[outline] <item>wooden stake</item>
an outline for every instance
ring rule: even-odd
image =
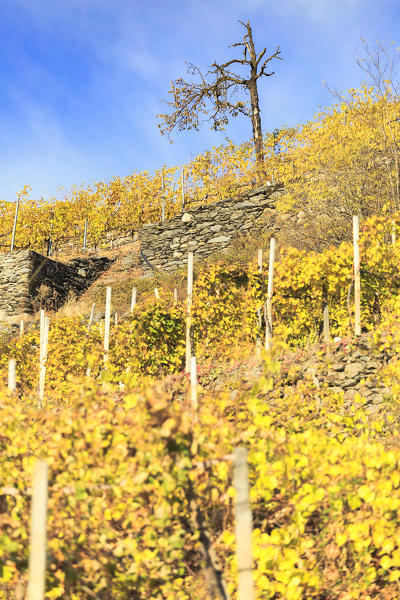
[[[47,356],[48,332],[49,333],[49,316],[44,316],[41,322],[40,341],[40,361],[43,362],[46,360]]]
[[[46,310],[42,309],[40,311],[40,334],[39,345],[40,351],[41,353],[41,347],[42,349],[44,331],[45,321],[45,311]]]
[[[86,252],[87,246],[87,238],[88,220],[86,216],[84,224],[84,234],[83,247],[83,251]]]
[[[353,236],[354,258],[354,287],[355,309],[355,335],[357,336],[361,335],[361,316],[360,301],[361,297],[360,274],[360,262],[359,239],[359,216],[353,216]]]
[[[47,348],[48,344],[49,324],[49,317],[45,315],[43,310],[41,313],[40,346],[39,375],[39,391],[38,408],[43,408],[44,404],[45,381],[46,375]]]
[[[178,303],[178,295],[177,288],[174,288],[174,305],[177,305]]]
[[[15,360],[14,358],[9,360],[8,369],[8,390],[13,394],[16,390],[16,358]]]
[[[182,205],[182,211],[185,207],[185,201],[184,184],[184,170],[182,170],[181,181],[181,187]]]
[[[10,247],[10,251],[14,251],[14,245],[15,241],[16,229],[17,225],[18,217],[20,202],[20,198],[18,195],[15,212],[14,219],[13,229],[12,234],[12,238]]]
[[[154,288],[154,292],[156,299],[160,299],[160,296],[158,288]]]
[[[30,536],[29,572],[27,596],[27,600],[43,600],[45,595],[46,555],[47,504],[48,486],[48,466],[46,461],[39,460],[35,463],[33,482],[31,515]]]
[[[249,488],[248,473],[247,450],[244,448],[235,448],[233,453],[234,455],[234,467],[233,484],[236,492],[235,507],[235,523],[236,553],[238,569],[238,591],[237,596],[238,600],[254,600],[254,588],[252,570],[252,516],[249,499]]]
[[[273,286],[274,269],[275,255],[275,238],[271,238],[270,243],[269,265],[268,278],[267,303],[266,301],[266,331],[265,346],[266,350],[270,350],[272,348],[273,338],[273,321],[272,308]]]
[[[88,328],[90,331],[93,322],[95,309],[96,305],[95,301],[92,305],[91,311],[88,323]]]
[[[193,252],[188,252],[188,264],[187,287],[187,306],[186,329],[186,349],[185,372],[190,374],[191,366],[191,358],[192,354],[191,341],[191,320],[192,306],[193,284]]]
[[[260,247],[258,250],[257,258],[258,270],[259,275],[263,274],[262,273],[263,267],[263,251]],[[257,309],[257,315],[259,332],[261,332],[262,328],[262,311],[261,307]],[[261,354],[261,344],[262,346],[261,340],[259,336],[259,334],[257,334],[257,353],[258,359],[260,358]]]
[[[106,291],[106,299],[105,314],[104,337],[104,362],[106,363],[108,360],[110,333],[111,308],[111,298],[112,288],[109,286],[107,286]]]
[[[261,356],[261,352],[262,342],[260,337],[262,329],[262,310],[261,305],[257,310],[258,332],[257,334],[256,347],[257,360],[260,360]],[[257,256],[258,274],[261,275],[263,267],[263,251],[260,247],[258,250]]]
[[[263,264],[263,249],[259,248],[261,249],[258,249],[258,255],[257,259],[258,267],[258,273],[261,274],[262,274]]]
[[[131,300],[131,304],[130,311],[132,315],[134,309],[136,305],[137,295],[137,291],[136,287],[133,287],[132,292]]]
[[[196,357],[192,355],[190,366],[190,386],[191,394],[190,392],[191,400],[191,404],[192,416],[193,420],[197,420],[197,411],[198,407],[197,390],[198,381],[197,374],[197,366]]]
[[[323,337],[324,343],[328,344],[330,340],[329,327],[329,310],[328,305],[327,303],[324,307],[323,312]]]
[[[165,187],[164,168],[162,171],[162,216],[162,222],[166,221],[165,220]]]

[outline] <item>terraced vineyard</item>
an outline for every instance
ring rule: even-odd
[[[159,288],[159,297],[141,294],[135,307],[112,320],[107,358],[104,362],[104,321],[88,324],[87,317],[50,314],[43,402],[39,402],[40,330],[33,322],[20,337],[3,337],[0,350],[0,416],[2,424],[0,440],[0,598],[22,597],[27,584],[32,471],[36,458],[46,459],[49,467],[48,548],[46,598],[183,598],[235,597],[237,586],[231,452],[238,447],[248,448],[253,524],[253,575],[258,599],[397,598],[399,593],[400,557],[398,513],[400,508],[399,391],[399,275],[400,243],[391,237],[400,223],[400,214],[390,220],[379,216],[363,222],[361,238],[361,315],[363,334],[354,338],[352,246],[349,242],[317,254],[283,247],[276,263],[273,302],[273,350],[258,356],[257,339],[264,335],[265,321],[259,319],[267,297],[267,266],[255,263],[206,263],[196,271],[192,302],[192,348],[198,362],[197,410],[192,404],[189,377],[185,372],[185,324],[187,307],[180,291],[177,303],[170,288]],[[330,343],[321,343],[323,308],[328,303],[330,318]],[[16,360],[16,391],[9,389],[8,368],[10,359]]]

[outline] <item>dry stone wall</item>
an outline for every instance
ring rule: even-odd
[[[45,257],[31,250],[22,250],[0,255],[0,316],[3,318],[24,313],[30,314],[40,307],[50,310],[56,309],[64,303],[70,293],[78,295],[85,291],[96,278],[113,262],[103,257],[99,258],[75,259],[66,264]]]
[[[304,394],[304,382],[320,391],[320,406],[323,406],[324,389],[336,392],[343,399],[343,403],[339,410],[343,414],[358,408],[363,408],[367,414],[382,418],[392,395],[391,388],[386,385],[384,373],[387,366],[392,360],[397,359],[396,351],[388,346],[383,349],[376,342],[370,333],[365,333],[360,336],[349,338],[337,338],[328,345],[320,344],[304,349],[298,349],[292,353],[286,352],[281,358],[281,370],[274,384],[273,392],[266,392],[266,401],[280,407],[281,400],[276,393],[278,389],[282,398],[289,390],[290,394],[297,386],[300,394]],[[310,410],[317,410],[318,406],[310,406]]]
[[[136,233],[112,240],[114,248],[137,241],[140,249],[135,248],[118,259],[124,271],[139,267],[148,272],[157,270],[172,271],[186,264],[188,251],[193,251],[197,262],[218,250],[229,247],[236,237],[270,232],[275,235],[279,227],[279,220],[282,216],[276,210],[276,200],[284,192],[281,186],[268,184],[249,191],[234,198],[227,199],[204,206],[192,208],[163,223],[145,225]],[[0,319],[23,313],[31,313],[41,307],[53,310],[61,306],[71,292],[79,296],[113,261],[104,257],[96,257],[74,259],[65,264],[39,254],[31,250],[19,250],[0,256]]]
[[[387,350],[379,350],[370,334],[363,334],[359,337],[347,339],[340,339],[335,343],[330,345],[325,352],[310,357],[302,365],[302,377],[311,377],[316,387],[327,387],[343,395],[345,407],[355,406],[355,397],[358,393],[360,405],[366,406],[367,412],[378,412],[387,397],[390,396],[391,390],[384,385],[381,371],[395,355],[395,351]]]
[[[257,361],[243,362],[211,378],[208,372],[204,380],[199,373],[199,383],[205,388],[229,390],[233,380],[236,386],[229,392],[233,401],[238,395],[240,390],[254,390],[254,384],[263,374],[275,378],[272,391],[259,391],[259,395],[264,398],[265,402],[277,408],[282,407],[282,399],[287,393],[291,394],[296,387],[301,396],[308,386],[319,389],[320,407],[323,408],[325,390],[335,391],[344,401],[338,408],[342,414],[353,414],[354,409],[361,408],[374,418],[383,418],[392,396],[392,389],[386,385],[384,372],[390,362],[397,359],[396,350],[386,343],[377,343],[371,333],[363,333],[360,337],[337,338],[327,345],[321,343],[308,347],[284,352],[279,358],[280,372],[264,370],[269,367]],[[310,407],[311,412],[319,409],[314,403]],[[381,341],[386,340],[384,335]]]
[[[29,311],[31,302],[29,291],[30,293],[29,277],[31,272],[31,268],[29,256],[29,251],[20,251],[16,252],[0,255],[0,312],[2,316],[12,315]]]
[[[269,185],[250,190],[236,198],[227,199],[203,206],[190,209],[166,222],[157,224],[144,225],[138,233],[140,244],[140,255],[139,264],[145,270],[158,269],[166,271],[173,271],[187,263],[187,251],[193,251],[195,260],[201,259],[215,252],[228,247],[236,237],[246,235],[256,235],[261,232],[276,231],[276,202],[278,197],[284,193],[282,187]]]

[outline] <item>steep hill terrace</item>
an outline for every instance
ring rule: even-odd
[[[235,237],[242,235],[256,235],[261,232],[274,231],[276,212],[275,206],[277,198],[284,192],[280,187],[268,185],[248,191],[235,199],[228,199],[213,203],[209,205],[190,209],[167,222],[156,225],[144,225],[138,234],[141,246],[141,265],[144,269],[155,268],[171,272],[186,263],[188,251],[193,251],[197,260],[205,257],[231,244]]]
[[[110,265],[112,261],[105,257],[80,258],[72,260],[67,264],[45,257],[31,250],[22,250],[0,255],[0,320],[14,315],[31,314],[41,306],[49,310],[57,310],[66,300],[70,294],[78,295],[84,292]]]
[[[242,194],[236,198],[223,200],[204,206],[188,209],[175,217],[162,223],[145,225],[137,232],[131,235],[118,237],[112,240],[113,256],[95,255],[73,259],[67,262],[45,257],[31,250],[22,250],[0,255],[0,319],[25,313],[31,314],[41,306],[49,310],[57,310],[71,294],[79,296],[97,279],[109,269],[114,273],[123,272],[150,273],[154,271],[173,271],[186,264],[188,251],[193,251],[197,262],[214,253],[230,246],[234,240],[240,236],[272,235],[276,235],[280,228],[280,219],[286,220],[287,215],[280,215],[275,208],[277,198],[284,192],[280,186],[272,186],[268,184]]]

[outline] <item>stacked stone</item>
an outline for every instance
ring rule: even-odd
[[[27,250],[24,250],[0,255],[0,316],[18,314],[28,312],[31,306],[29,277],[31,272],[31,251]]]
[[[187,263],[187,253],[192,250],[195,254],[195,259],[203,258],[217,251],[228,247],[236,237],[243,235],[256,235],[262,232],[275,231],[276,209],[276,200],[283,192],[282,186],[273,186],[268,184],[262,187],[255,188],[235,199],[227,199],[204,206],[194,208],[163,223],[144,225],[139,232],[140,248],[140,265],[144,270],[159,269],[166,271],[173,271]]]
[[[23,250],[0,255],[0,318],[24,314],[30,314],[40,307],[55,310],[62,305],[71,293],[78,296],[85,291],[100,274],[109,267],[112,261],[107,258],[85,258],[75,259],[66,264],[50,259],[30,250]]]
[[[362,404],[366,405],[368,412],[377,412],[385,399],[392,392],[383,383],[378,374],[391,358],[390,354],[385,351],[378,351],[374,348],[372,339],[364,334],[361,338],[355,339],[353,347],[346,349],[339,342],[326,357],[325,367],[322,371],[321,379],[325,384],[339,392],[343,392],[345,406],[353,406],[356,394],[363,398]]]
[[[304,393],[303,384],[316,388],[316,398],[320,389],[321,398],[327,388],[342,395],[344,399],[343,406],[339,409],[344,415],[358,408],[364,408],[366,413],[378,418],[383,418],[392,394],[391,389],[385,385],[383,373],[385,367],[392,359],[397,358],[395,350],[389,347],[384,349],[378,347],[369,333],[359,337],[333,342],[327,346],[319,344],[306,349],[298,349],[292,352],[287,352],[278,359],[281,363],[281,372],[276,377],[272,392],[259,392],[265,395],[265,401],[279,409],[282,405],[282,397],[286,394],[291,394],[298,387],[300,393]],[[254,389],[254,384],[263,373],[265,367],[258,362],[251,360],[214,374],[207,372],[204,379],[200,376],[201,385],[209,389],[229,391],[232,401],[243,392]],[[309,410],[316,410],[316,405],[312,404]]]
[[[129,232],[123,235],[119,235],[115,232],[111,232],[105,237],[110,240],[108,243],[109,248],[114,249],[126,245],[135,243],[138,239],[137,232]]]
[[[357,405],[366,407],[367,412],[374,413],[379,412],[384,405],[385,400],[390,396],[391,390],[385,386],[381,374],[382,370],[395,355],[394,351],[380,350],[375,347],[373,340],[370,335],[364,334],[361,337],[348,340],[339,340],[335,343],[330,345],[324,353],[319,352],[314,348],[315,354],[300,364],[294,381],[287,382],[292,385],[304,379],[311,379],[317,387],[328,388],[344,395],[344,408]],[[357,404],[356,397],[361,398]]]
[[[71,285],[75,287],[77,293],[82,292],[106,270],[109,268],[114,261],[106,257],[90,257],[86,258],[76,258],[68,261],[67,265],[69,269],[71,280]]]

